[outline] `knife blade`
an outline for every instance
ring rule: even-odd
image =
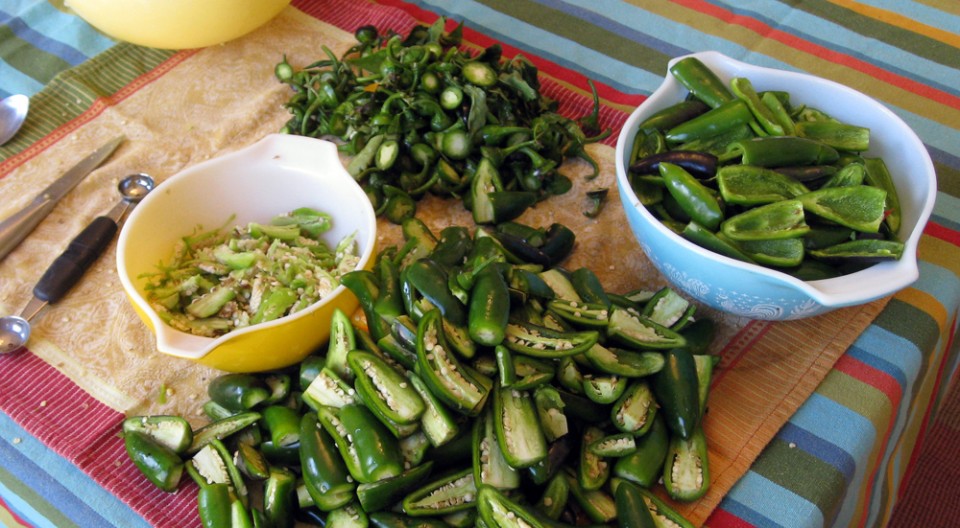
[[[89,174],[107,160],[120,144],[125,140],[125,136],[121,135],[108,142],[83,159],[48,186],[25,207],[0,223],[0,260],[4,259],[53,209],[55,205],[81,181]]]

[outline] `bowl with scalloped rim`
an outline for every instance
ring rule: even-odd
[[[870,128],[870,148],[863,155],[883,158],[892,176],[901,203],[902,223],[897,237],[906,245],[899,260],[878,263],[856,272],[829,279],[804,281],[780,271],[733,259],[707,250],[687,240],[661,223],[639,200],[630,183],[628,172],[630,149],[640,124],[651,115],[685,98],[688,92],[668,71],[663,82],[627,119],[618,138],[615,154],[618,190],[630,227],[646,255],[670,283],[697,301],[722,311],[754,319],[785,320],[814,316],[842,307],[862,304],[890,295],[914,282],[918,277],[917,248],[923,229],[931,214],[936,194],[936,178],[932,162],[921,140],[904,121],[884,105],[864,94],[841,84],[812,75],[751,65],[716,52],[693,53],[725,82],[734,77],[747,77],[757,91],[780,90],[789,92],[791,104],[807,104],[845,122]],[[684,57],[670,60],[670,66]]]
[[[307,308],[277,319],[236,329],[216,338],[199,336],[177,330],[166,324],[147,299],[147,275],[156,272],[158,263],[170,262],[181,238],[196,232],[199,226],[209,229],[225,225],[245,225],[249,222],[266,223],[276,216],[301,207],[310,207],[332,216],[332,227],[322,237],[330,248],[345,237],[355,234],[359,261],[356,269],[372,269],[378,228],[373,208],[365,193],[343,167],[336,146],[329,141],[274,133],[247,147],[191,166],[161,182],[132,212],[121,230],[117,248],[117,269],[122,286],[139,317],[155,333],[157,349],[162,353],[191,360],[226,371],[245,372],[272,370],[296,364],[329,339],[332,314],[337,308],[349,315],[359,306],[356,297],[342,285]]]

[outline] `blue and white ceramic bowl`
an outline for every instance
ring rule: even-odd
[[[781,272],[722,256],[695,245],[664,226],[640,203],[629,182],[627,172],[631,145],[640,123],[656,112],[683,99],[688,91],[668,73],[655,92],[632,113],[621,130],[616,147],[616,168],[619,193],[631,228],[648,257],[673,285],[694,299],[721,311],[755,319],[774,320],[799,319],[824,313],[837,308],[861,304],[885,297],[913,283],[918,278],[917,247],[922,231],[932,211],[936,194],[936,178],[932,162],[921,140],[899,117],[877,101],[855,90],[832,81],[810,75],[749,65],[716,52],[703,52],[694,54],[725,81],[733,77],[747,77],[757,90],[783,90],[790,93],[791,102],[816,107],[841,120],[871,129],[871,146],[865,155],[883,157],[895,182],[902,208],[902,224],[899,237],[905,244],[904,253],[898,261],[880,263],[858,272],[826,280],[802,281]]]

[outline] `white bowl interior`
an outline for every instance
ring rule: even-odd
[[[617,143],[617,177],[622,191],[626,190],[630,202],[661,236],[670,237],[687,251],[709,255],[721,264],[751,274],[762,276],[764,280],[780,282],[802,291],[824,306],[836,307],[856,304],[879,298],[911,284],[918,276],[916,251],[922,230],[932,211],[936,193],[936,178],[932,162],[922,142],[904,121],[879,102],[853,89],[829,80],[805,74],[756,66],[737,61],[717,52],[693,53],[725,82],[734,77],[747,77],[757,90],[782,90],[789,93],[792,105],[805,104],[819,109],[842,121],[871,128],[871,144],[866,156],[883,158],[895,183],[902,209],[902,225],[898,237],[906,244],[903,257],[897,261],[880,263],[858,272],[831,279],[804,282],[781,272],[715,254],[690,242],[668,229],[643,206],[632,192],[626,170],[630,146],[640,124],[652,114],[685,98],[688,92],[668,71],[661,86],[633,112],[624,125]],[[684,57],[679,57],[670,61],[670,66]]]
[[[158,349],[169,354],[194,358],[201,357],[225,340],[245,333],[280,324],[293,317],[300,317],[318,308],[327,300],[322,300],[308,309],[285,318],[237,330],[215,339],[193,335],[175,330],[162,322],[146,301],[144,290],[145,281],[138,275],[155,271],[158,264],[169,262],[180,238],[197,231],[245,224],[249,222],[267,222],[275,216],[300,207],[311,207],[332,215],[333,227],[323,237],[332,248],[344,237],[355,232],[361,258],[361,268],[373,255],[376,233],[376,219],[369,199],[340,163],[335,144],[326,141],[294,136],[275,134],[241,150],[190,167],[164,181],[135,208],[122,229],[118,243],[117,262],[121,282],[134,301],[152,320],[158,338]],[[326,299],[331,299],[345,288],[341,286]]]

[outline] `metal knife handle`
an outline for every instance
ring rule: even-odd
[[[39,196],[27,206],[0,223],[0,260],[2,260],[19,245],[22,240],[46,217],[55,206],[55,202]]]
[[[57,257],[38,282],[33,291],[34,296],[41,300],[54,303],[60,299],[76,284],[86,271],[97,259],[111,242],[118,227],[114,220],[106,216],[98,216],[78,235],[70,242],[66,250]]]

